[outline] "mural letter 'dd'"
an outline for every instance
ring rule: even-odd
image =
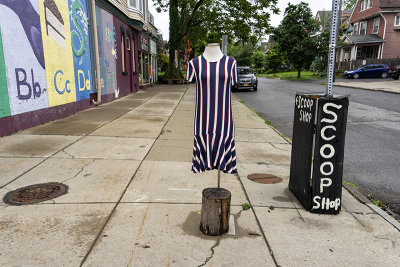
[[[41,24],[44,51],[46,66],[46,73],[48,90],[49,106],[56,106],[76,101],[76,90],[70,90],[75,88],[75,81],[74,66],[71,43],[71,39],[68,3],[67,1],[57,1],[57,3],[53,0],[39,0],[39,4]]]
[[[71,28],[71,45],[73,53],[73,58],[75,73],[76,95],[77,100],[87,99],[93,91],[91,86],[92,82],[91,77],[91,69],[88,26],[88,20],[85,0],[69,0]]]

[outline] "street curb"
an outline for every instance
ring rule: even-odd
[[[379,88],[375,89],[367,88],[358,86],[350,85],[344,85],[334,84],[336,83],[332,84],[335,86],[349,88],[365,90],[374,91],[384,92],[389,93],[396,94],[400,94],[400,92],[395,92],[384,89]]]
[[[400,231],[400,223],[393,218],[386,212],[377,206],[373,203],[366,197],[360,192],[358,190],[351,186],[346,184],[342,184],[343,187],[350,193],[359,201],[367,206],[387,221],[394,227],[399,231]]]
[[[399,231],[400,231],[400,223],[398,222],[384,211],[375,205],[371,203],[372,204],[365,204],[374,211],[388,222],[395,228]]]

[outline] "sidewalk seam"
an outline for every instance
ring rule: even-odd
[[[277,267],[281,266],[278,264],[273,252],[273,251],[267,239],[263,229],[260,222],[252,205],[248,195],[241,178],[238,171],[237,175],[241,185],[242,189],[244,192],[246,196],[246,198],[249,203],[251,207],[251,209],[255,218],[260,231],[266,244],[269,251],[269,253],[272,258],[274,262],[276,267]]]
[[[99,126],[94,129],[86,134],[82,136],[73,142],[67,145],[49,156],[44,158],[44,160],[43,160],[31,168],[7,183],[2,186],[0,186],[0,190],[6,186],[15,181],[24,175],[40,165],[58,153],[62,151],[69,155],[68,153],[64,151],[67,148],[71,146],[86,137],[91,133],[104,126],[105,125],[118,119],[127,113],[135,109],[136,107],[131,110],[127,111],[126,113],[122,114],[114,119],[99,125]],[[156,95],[152,96],[141,104],[139,105],[141,105],[147,102],[155,96]],[[44,157],[22,157],[25,158],[42,158]],[[36,127],[44,125],[52,122],[54,121],[51,121],[44,124],[36,126]],[[74,159],[74,158],[71,154],[70,156]],[[71,115],[71,116],[76,114],[78,113],[76,113]],[[35,135],[33,134],[27,134],[30,135]],[[129,95],[125,95],[127,96],[131,95],[130,93]],[[59,120],[63,119],[65,118],[59,118],[61,119]],[[47,136],[45,135],[40,135],[43,136]],[[64,135],[59,135],[62,136]]]
[[[121,201],[129,187],[143,163],[158,139],[160,137],[161,133],[165,126],[173,115],[174,114],[177,107],[186,93],[188,89],[187,87],[186,89],[175,107],[173,112],[166,121],[163,126],[158,135],[154,140],[153,144],[152,145],[149,149],[146,154],[140,162],[140,163],[134,173],[131,177],[129,181],[118,200],[115,204],[108,217],[102,227],[98,233],[97,237],[96,237],[91,246],[82,260],[80,266],[84,266],[83,265],[89,256],[95,246],[106,226],[113,216],[116,209],[121,202]],[[152,97],[145,101],[144,103],[148,101],[148,100],[152,98]]]

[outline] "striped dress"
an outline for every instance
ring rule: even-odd
[[[236,152],[234,137],[235,135],[231,99],[231,86],[238,81],[236,60],[225,55],[218,61],[214,62],[208,61],[201,55],[191,60],[188,65],[187,80],[196,83],[196,104],[194,118],[194,141],[192,165],[192,172],[199,173],[208,170],[220,168],[224,173],[237,173]]]

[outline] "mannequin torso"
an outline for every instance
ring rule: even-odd
[[[211,62],[215,62],[220,60],[224,55],[222,52],[218,43],[209,43],[211,44],[207,44],[204,51],[203,56],[207,61]]]

